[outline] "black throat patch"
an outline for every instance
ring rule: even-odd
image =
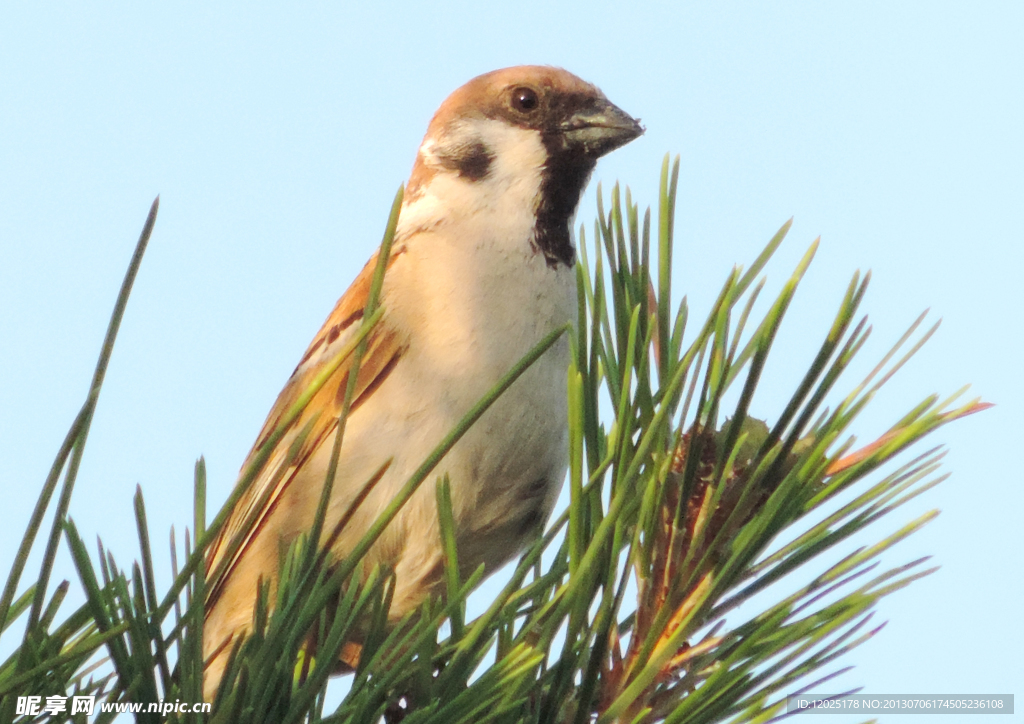
[[[535,243],[546,258],[548,266],[554,268],[560,263],[572,268],[575,262],[575,249],[571,240],[570,222],[576,211],[583,191],[596,165],[596,159],[590,158],[580,149],[566,148],[561,135],[543,133],[542,138],[548,154],[548,160],[542,172],[541,201],[537,211],[535,231]]]

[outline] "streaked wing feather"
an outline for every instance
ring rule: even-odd
[[[249,488],[236,504],[224,526],[207,551],[207,573],[216,577],[208,580],[206,612],[212,609],[225,583],[289,485],[306,461],[326,442],[332,440],[337,426],[352,365],[350,358],[339,366],[277,441],[273,451]],[[311,343],[274,404],[254,445],[241,469],[245,471],[285,418],[289,411],[322,370],[343,353],[358,332],[371,285],[377,258],[374,254],[335,307]],[[386,315],[368,335],[366,351],[361,361],[351,407],[353,412],[383,379],[401,356],[405,343],[387,324]],[[217,572],[235,539],[241,541],[228,564]],[[404,249],[392,250],[389,267]]]

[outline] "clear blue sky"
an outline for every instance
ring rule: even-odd
[[[1022,476],[1015,460],[1022,411],[1020,285],[1024,220],[1024,6],[1019,3],[602,3],[520,2],[485,8],[481,2],[305,4],[284,10],[252,4],[29,5],[0,12],[0,482],[5,493],[0,536],[0,569],[4,576],[56,448],[82,401],[118,285],[151,199],[161,194],[161,214],[128,310],[92,430],[71,512],[87,540],[99,534],[123,564],[136,556],[131,494],[141,482],[163,571],[167,529],[190,521],[192,463],[202,453],[209,463],[211,502],[223,501],[274,397],[333,303],[377,244],[393,194],[406,177],[428,119],[446,94],[477,73],[522,62],[558,64],[599,85],[613,101],[644,120],[648,134],[602,162],[594,179],[629,183],[642,204],[652,202],[664,153],[682,154],[674,283],[703,312],[733,263],[748,263],[783,221],[796,216],[789,240],[769,269],[769,289],[776,288],[809,243],[820,234],[823,244],[775,350],[778,356],[753,411],[765,418],[777,413],[855,268],[874,270],[866,306],[876,330],[864,358],[877,358],[926,306],[945,321],[938,334],[858,424],[866,440],[930,392],[951,392],[966,383],[998,407],[939,431],[933,441],[948,444],[950,479],[877,529],[877,536],[931,507],[943,509],[939,519],[884,559],[894,564],[932,553],[942,570],[882,603],[886,631],[847,658],[858,667],[841,681],[874,693],[1018,693],[1021,687]],[[579,219],[593,219],[593,185]],[[64,556],[57,573],[79,585]]]

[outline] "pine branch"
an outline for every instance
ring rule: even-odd
[[[814,256],[815,241],[759,319],[766,283],[761,274],[790,229],[787,221],[749,268],[732,270],[702,325],[690,325],[686,300],[673,301],[671,279],[678,164],[665,157],[656,220],[615,187],[606,211],[600,189],[592,245],[581,227],[578,274],[580,325],[572,334],[573,361],[567,377],[569,401],[569,506],[525,554],[483,615],[465,620],[465,602],[484,572],[460,573],[448,481],[431,479],[442,456],[476,420],[565,330],[558,330],[510,370],[423,464],[347,560],[331,559],[322,504],[315,527],[284,555],[276,587],[263,586],[249,636],[235,642],[210,714],[137,714],[136,721],[231,722],[583,723],[764,721],[782,712],[787,694],[821,686],[847,670],[839,662],[847,652],[880,633],[871,613],[880,599],[931,572],[923,559],[884,570],[879,556],[934,518],[935,511],[883,531],[879,522],[939,482],[940,449],[904,454],[944,424],[989,406],[929,396],[873,442],[852,449],[856,418],[935,329],[919,333],[920,318],[867,378],[841,396],[836,393],[853,358],[864,351],[871,327],[857,313],[870,277],[854,274],[806,372],[777,416],[764,422],[749,416],[774,341]],[[107,702],[201,700],[204,603],[219,574],[205,569],[205,548],[217,536],[236,494],[207,525],[205,463],[195,466],[195,517],[180,550],[171,531],[172,581],[163,590],[156,574],[142,490],[135,495],[140,561],[122,570],[107,550],[92,557],[65,511],[115,333],[155,217],[155,205],[122,290],[89,397],[53,464],[0,601],[0,631],[25,618],[23,642],[0,668],[0,721],[14,721],[17,696],[91,694]],[[435,484],[446,565],[445,592],[397,624],[387,620],[395,576],[385,569],[362,570],[359,559],[421,484]],[[88,601],[56,624],[68,584],[47,589],[54,541],[63,533]],[[65,481],[38,581],[17,596],[22,570],[62,471]],[[340,705],[325,713],[325,691],[338,659],[359,660]],[[368,314],[350,350],[358,365],[361,343],[380,315]],[[876,544],[851,550],[848,539],[874,524]],[[314,381],[282,425],[296,419],[323,379]],[[266,458],[258,455],[240,483],[254,480]],[[397,220],[397,200],[383,244],[389,245]],[[364,496],[387,467],[365,483]]]

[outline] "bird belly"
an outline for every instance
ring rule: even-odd
[[[466,414],[525,355],[551,331],[576,320],[575,270],[549,268],[540,254],[530,259],[500,259],[490,271],[447,269],[450,293],[430,289],[422,300],[384,296],[387,316],[409,340],[400,360],[373,394],[373,404],[358,408],[349,419],[329,512],[330,519],[339,520],[367,479],[391,457],[390,467],[333,546],[337,555],[346,555],[407,481]],[[483,413],[426,478],[367,555],[366,563],[390,566],[398,578],[390,616],[395,620],[414,608],[443,582],[443,556],[436,503],[436,480],[449,477],[460,570],[464,578],[483,563],[490,574],[517,554],[541,530],[553,507],[564,478],[568,459],[566,376],[571,349],[564,335]],[[446,281],[445,275],[411,253],[410,264],[396,264],[393,273],[414,273],[422,280]],[[323,446],[307,472],[317,477],[326,471],[330,446]],[[314,511],[319,483],[306,487],[305,511]],[[505,262],[525,278],[494,284],[494,276],[506,275]],[[503,298],[491,293],[495,289],[505,290]],[[404,282],[401,289],[417,288]]]

